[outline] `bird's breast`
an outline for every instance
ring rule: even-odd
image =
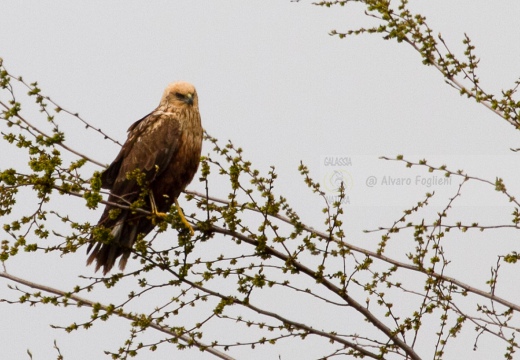
[[[180,194],[192,180],[197,170],[200,160],[202,146],[203,132],[200,121],[200,117],[197,112],[192,114],[183,114],[179,134],[177,140],[177,149],[173,155],[166,169],[152,186],[156,183],[159,188],[154,189],[155,194],[167,195],[171,201],[179,196]]]

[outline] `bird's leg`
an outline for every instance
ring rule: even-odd
[[[193,229],[191,225],[186,219],[183,213],[182,209],[179,204],[176,198],[175,201],[175,202],[178,213],[181,219],[181,220],[186,227],[187,228],[188,228],[192,236],[195,234]]]
[[[156,204],[154,196],[152,191],[151,190],[149,194],[151,209],[151,211],[153,215],[152,217],[152,221],[155,225],[155,220],[154,222],[155,217],[159,217],[163,219],[167,218],[167,214],[162,212],[159,212]]]
[[[161,218],[164,219],[167,217],[167,214],[158,211],[156,203],[153,194],[153,192],[150,192],[149,197],[150,195],[150,199],[151,211],[154,217],[156,216]],[[192,227],[186,219],[182,210],[182,209],[178,203],[177,199],[175,199],[176,208],[182,222],[185,226],[187,228],[188,228],[192,236],[195,234],[193,229]],[[153,222],[153,217],[152,220]]]

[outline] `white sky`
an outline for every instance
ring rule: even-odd
[[[493,180],[498,175],[510,180],[509,189],[519,181],[516,157],[508,149],[520,147],[516,131],[511,126],[488,110],[458,95],[434,69],[423,66],[419,57],[408,45],[382,41],[377,35],[340,40],[327,34],[332,28],[340,31],[372,24],[359,5],[328,8],[312,6],[310,2],[270,1],[97,1],[81,2],[59,1],[3,1],[0,5],[0,56],[11,73],[21,75],[29,82],[38,81],[45,94],[121,141],[125,139],[128,126],[156,107],[165,86],[175,80],[191,81],[198,89],[203,125],[208,132],[222,141],[229,139],[244,149],[246,157],[263,170],[274,164],[279,175],[278,192],[284,194],[310,225],[319,228],[322,224],[320,200],[310,195],[296,169],[302,159],[319,178],[323,156],[332,155],[357,158],[354,173],[385,175],[381,168],[398,176],[411,176],[402,164],[377,162],[377,156],[403,154],[413,160],[425,158]],[[460,53],[464,32],[469,35],[481,60],[480,73],[483,86],[494,92],[511,87],[520,74],[520,3],[512,0],[491,3],[484,0],[444,1],[411,1],[412,8],[423,12],[435,33],[441,32],[453,51]],[[38,359],[53,358],[52,341],[57,338],[66,359],[76,358],[76,350],[85,355],[84,359],[101,358],[101,348],[108,343],[112,329],[98,325],[91,331],[64,335],[47,324],[64,323],[74,315],[52,309],[0,305],[3,326],[0,332],[0,347],[6,359],[23,359],[28,347]],[[419,200],[426,188],[402,188],[382,189],[368,197],[369,190],[359,185],[354,210],[347,212],[351,241],[361,243],[378,237],[361,234],[362,229],[390,225],[407,205]],[[97,160],[108,164],[119,150],[112,143],[88,141],[99,138],[83,131],[72,136],[71,143]],[[39,266],[15,260],[7,268],[16,275],[40,276],[42,282],[56,286],[73,284],[75,278],[58,280]],[[482,268],[480,260],[470,262],[468,272],[482,271],[484,280],[497,257],[490,257]],[[485,198],[474,213],[487,209],[492,217],[494,202]],[[204,358],[198,351],[175,354],[178,359]],[[81,254],[66,265],[84,272]],[[14,160],[1,144],[1,162]],[[0,298],[8,295],[5,282],[0,282]],[[490,354],[481,349],[472,355],[483,359]],[[464,249],[467,243],[462,243],[453,249]],[[193,183],[191,189],[200,189],[202,185]],[[296,355],[288,351],[284,360]]]

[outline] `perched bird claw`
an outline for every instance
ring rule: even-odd
[[[175,202],[178,213],[181,219],[181,220],[186,227],[187,228],[189,229],[191,236],[194,236],[195,234],[194,230],[190,223],[189,223],[185,217],[181,207],[179,205],[177,200],[176,198]]]
[[[155,225],[155,220],[156,218],[160,218],[163,220],[167,218],[168,214],[158,211],[156,203],[154,198],[153,193],[150,193],[150,200],[152,216],[152,221]],[[193,237],[195,233],[190,223],[189,223],[186,218],[176,198],[175,202],[176,208],[180,218],[182,222],[185,226],[190,232]]]
[[[155,199],[152,192],[150,192],[149,196],[150,200],[151,210],[152,215],[151,218],[153,224],[155,225],[156,223],[156,218],[160,218],[163,220],[167,218],[167,214],[159,211],[156,204]]]

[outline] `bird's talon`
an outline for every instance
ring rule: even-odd
[[[162,219],[166,219],[168,215],[166,213],[160,212],[154,212],[154,216],[157,217],[161,218]]]
[[[181,220],[185,226],[185,227],[189,229],[191,236],[195,235],[194,229],[193,228],[189,222],[186,219],[183,213],[182,209],[179,205],[177,200],[176,198],[175,202],[178,213],[181,219]]]

